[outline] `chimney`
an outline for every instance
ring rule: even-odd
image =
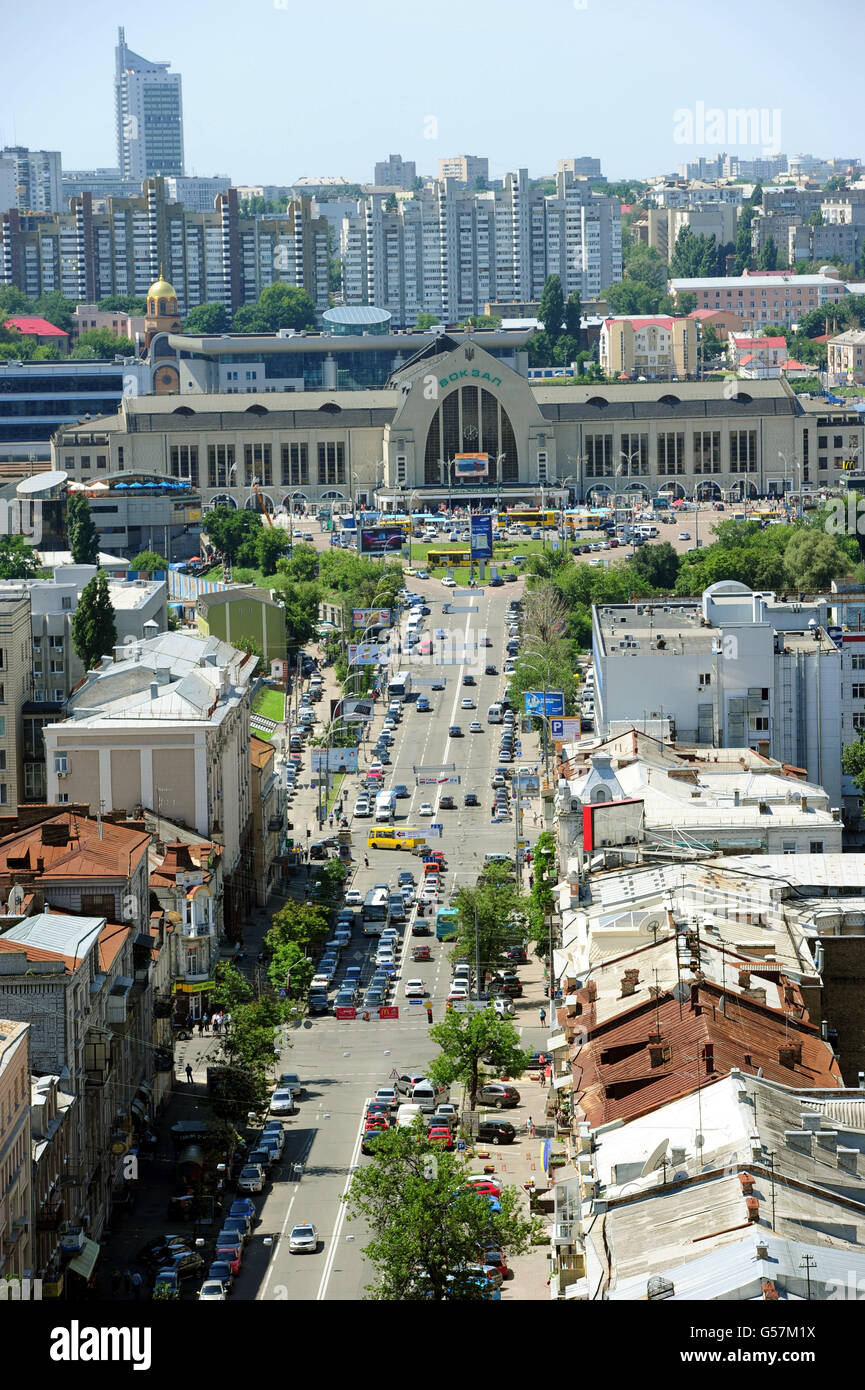
[[[705,1063],[706,1075],[712,1075],[714,1071],[714,1045],[708,1042],[704,1047],[703,1052]]]
[[[749,1066],[753,1066],[751,1054],[746,1052],[743,1057],[743,1065]]]
[[[699,985],[692,983],[690,990],[690,1001],[691,1007],[695,1015],[699,1016],[702,1012],[702,1008],[699,1001]]]
[[[37,872],[40,873],[44,872],[45,862],[43,856],[38,856],[36,863]]]
[[[768,1259],[768,1246],[764,1243],[761,1242],[757,1244],[755,1251],[755,1259],[762,1260]]]
[[[597,982],[591,979],[587,984],[586,989],[587,998],[588,1002],[595,1002],[597,998]]]
[[[670,1060],[670,1054],[668,1048],[660,1041],[649,1043],[650,1065],[653,1068],[659,1067],[663,1065],[665,1061]]]
[[[734,789],[734,807],[739,807],[740,803],[740,793],[738,789]]]
[[[771,1280],[761,1280],[761,1288],[762,1296],[765,1301],[772,1301],[780,1299],[775,1283]]]
[[[802,1045],[800,1043],[782,1045],[778,1050],[778,1056],[780,1065],[787,1067],[793,1067],[801,1064],[802,1054]]]
[[[800,796],[800,808],[802,812],[808,812],[808,800],[807,796]]]
[[[745,1200],[747,1215],[748,1223],[755,1223],[759,1221],[759,1200],[753,1196],[748,1196]]]
[[[634,995],[636,991],[636,982],[631,975],[630,972],[626,972],[621,978],[621,997],[626,997]]]
[[[750,1173],[739,1173],[739,1179],[742,1189],[743,1195],[747,1197],[752,1194],[755,1182],[755,1178]]]
[[[747,990],[750,986],[751,972],[749,968],[740,968],[738,975],[738,982],[740,987]]]
[[[159,687],[157,682],[151,680],[150,687],[150,697],[153,702],[159,698]]]

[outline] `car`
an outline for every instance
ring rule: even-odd
[[[185,1250],[167,1260],[156,1273],[154,1283],[164,1282],[162,1275],[168,1275],[181,1282],[199,1276],[204,1266],[204,1259],[195,1251]]]
[[[474,710],[476,707],[474,700],[469,697],[461,699],[461,708],[464,710]]]
[[[381,1136],[388,1132],[386,1129],[371,1128],[367,1129],[365,1128],[362,1134],[361,1141],[361,1153],[367,1155],[372,1153]]]
[[[501,982],[494,985],[502,994],[514,998],[521,998],[523,994],[523,988],[519,980],[506,978]]]
[[[475,686],[476,682],[474,677],[471,673],[466,673],[463,677],[462,682],[463,686]]]
[[[452,795],[444,795],[440,797],[439,806],[439,810],[450,810],[455,809],[455,802]]]
[[[356,817],[361,818],[370,817],[372,813],[370,802],[368,798],[358,797],[354,805],[352,814]]]
[[[467,792],[464,797],[464,807],[476,807],[480,805],[477,795],[472,792]]]
[[[383,1006],[385,1002],[383,991],[370,988],[367,992],[363,1001],[363,1010],[368,1011],[377,1009]]]
[[[503,1253],[497,1246],[485,1245],[481,1253],[481,1261],[485,1270],[494,1270],[500,1275],[502,1280],[506,1279],[512,1274],[506,1263]]]
[[[410,1096],[413,1090],[415,1085],[427,1079],[425,1072],[418,1070],[412,1070],[399,1076],[395,1083],[395,1088],[400,1095],[405,1096]]]
[[[308,1009],[311,1014],[319,1014],[327,1012],[329,1008],[329,1000],[326,992],[320,990],[310,991],[307,1000],[307,1005]]]
[[[416,709],[420,712],[429,712],[431,708],[429,701],[427,697],[421,696],[416,700]]]
[[[225,1262],[228,1266],[232,1276],[236,1277],[240,1272],[242,1256],[242,1244],[237,1241],[229,1241],[227,1237],[221,1241],[217,1241],[213,1258]]]
[[[452,738],[462,737],[462,731],[460,725],[450,725],[448,732],[449,737]]]
[[[432,804],[428,802],[423,802],[419,808],[418,815],[424,817],[429,816],[431,817],[434,813]]]
[[[410,797],[411,794],[406,784],[399,783],[392,786],[392,792],[397,799],[404,799]]]
[[[499,1017],[504,1018],[514,1015],[515,1011],[514,1005],[512,1000],[506,996],[497,996],[492,1002],[494,1010]]]
[[[487,1082],[478,1089],[477,1100],[479,1104],[493,1107],[497,1109],[514,1107],[520,1104],[520,1094],[516,1088],[508,1083],[498,1082]]]
[[[424,944],[412,947],[411,958],[413,962],[431,961],[432,957],[430,947]]]
[[[416,916],[412,926],[411,932],[412,936],[431,936],[433,933],[433,929],[429,922],[423,918]]]
[[[198,1292],[197,1297],[198,1301],[221,1301],[225,1300],[227,1296],[226,1289],[221,1279],[208,1277],[202,1284]]]
[[[419,569],[415,571],[415,577],[422,580],[426,580],[430,578],[428,570],[423,569]]]
[[[493,676],[498,674],[498,668],[494,664],[490,663],[485,666],[485,675],[493,675]]]
[[[687,531],[683,531],[678,533],[678,541],[688,541],[692,538],[690,532]]]
[[[452,1129],[456,1127],[459,1121],[459,1114],[458,1107],[452,1103],[447,1102],[439,1103],[433,1115],[428,1118],[432,1124],[442,1124],[451,1127]]]
[[[275,1115],[291,1114],[295,1113],[296,1106],[295,1101],[294,1094],[290,1088],[276,1089],[270,1099],[270,1112]]]
[[[478,1128],[478,1140],[496,1145],[513,1143],[516,1138],[516,1130],[514,1125],[507,1121],[496,1119],[481,1119]]]
[[[414,885],[416,881],[414,874],[408,870],[402,870],[398,873],[397,882],[399,886],[410,885]]]
[[[431,681],[431,689],[434,691],[443,691],[446,687],[446,682],[444,678],[440,677],[433,677]]]
[[[170,1234],[155,1237],[149,1241],[137,1252],[136,1259],[138,1263],[163,1265],[166,1261],[162,1257],[172,1251],[181,1252],[189,1249],[190,1245],[186,1237],[179,1234]]]
[[[528,556],[521,554],[514,554],[512,557],[512,562],[515,564],[522,564],[526,562]]]
[[[445,575],[440,581],[443,586],[449,588],[456,588],[456,581],[449,577]]]
[[[505,958],[516,964],[526,964],[528,959],[526,952],[525,947],[521,945],[508,947],[505,951]]]
[[[508,571],[504,576],[504,582],[511,583],[517,582],[518,576],[512,571]],[[491,586],[495,586],[497,582],[500,585],[502,581],[491,580],[490,582]]]
[[[316,1227],[310,1223],[299,1223],[292,1228],[289,1237],[289,1254],[315,1253],[318,1248],[318,1237]]]
[[[464,1000],[468,998],[468,983],[454,982],[447,997],[449,1002],[455,1002],[459,1000]]]
[[[423,980],[416,978],[406,980],[404,988],[404,994],[406,998],[415,997],[424,997],[426,990]]]
[[[438,1144],[448,1150],[454,1149],[454,1139],[449,1125],[439,1124],[440,1125],[430,1126],[427,1133],[427,1138],[430,1143]]]
[[[394,741],[394,735],[392,729],[386,725],[379,734],[376,747],[376,752],[387,751],[392,745]]]
[[[501,1188],[488,1176],[484,1174],[474,1174],[466,1177],[466,1183],[473,1190],[481,1192],[499,1198],[501,1197]]]

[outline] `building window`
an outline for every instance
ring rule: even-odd
[[[854,654],[852,657],[852,671],[865,671],[865,655],[858,655]]]
[[[0,805],[8,805],[8,785],[5,783],[0,783]]]
[[[658,435],[657,446],[658,474],[662,476],[671,476],[685,474],[685,439],[684,432],[666,432]]]
[[[283,487],[309,485],[308,445],[304,443],[281,445],[281,480]]]
[[[97,455],[96,463],[97,469],[103,470],[107,469],[107,457],[104,455]]]
[[[613,440],[612,434],[586,435],[586,478],[601,478],[613,476],[612,452]]]
[[[852,684],[852,699],[865,699],[865,684]]]
[[[818,470],[827,470],[828,466],[828,459],[824,456],[820,456],[818,459]]]
[[[694,473],[703,475],[721,472],[721,458],[720,431],[696,431],[693,436],[694,460]]]
[[[396,457],[396,486],[405,488],[407,471],[407,456],[399,453]]]
[[[317,447],[318,475],[318,485],[332,485],[345,482],[344,443],[340,441],[319,443]]]
[[[82,455],[80,461],[80,466],[82,470],[90,470],[91,464],[91,460],[89,455]]]
[[[751,732],[768,732],[769,728],[769,720],[767,716],[749,716],[749,727]]]
[[[824,850],[824,841],[811,841],[809,851],[810,854],[823,854]]]
[[[769,700],[769,688],[761,688],[761,698],[764,702]]]
[[[65,775],[68,771],[68,759],[66,753],[59,753],[55,752],[53,757],[54,773],[57,775]]]
[[[853,728],[858,731],[859,730],[865,729],[865,713],[853,713],[852,720]]]
[[[755,472],[757,468],[757,430],[733,430],[730,434],[730,473],[742,473]]]
[[[5,716],[0,716],[0,738],[5,737],[6,732],[5,727]]]
[[[548,463],[548,454],[546,450],[537,452],[537,468],[538,472],[537,479],[538,483],[546,483],[548,475],[547,471]]]
[[[199,481],[198,446],[172,446],[169,451],[170,473],[172,477],[187,481],[197,486]]]
[[[54,688],[52,692],[52,698],[54,702],[61,703],[64,701],[65,697],[64,692],[62,688]]]
[[[796,843],[792,841],[786,841],[782,843],[782,853],[786,855],[796,854]]]
[[[225,445],[208,446],[208,487],[213,488],[222,488],[231,486],[234,480],[235,464],[235,446]]]
[[[64,792],[58,794],[57,800],[59,804],[67,804],[69,800],[69,794]]]
[[[7,757],[6,750],[0,749],[0,772],[5,772],[7,769],[7,764],[6,759]]]
[[[124,468],[124,446],[118,446],[117,454],[118,469],[123,470]]]
[[[244,445],[244,469],[246,486],[251,486],[254,480],[265,486],[272,486],[272,450],[270,444]]]
[[[620,443],[621,469],[622,476],[629,476],[647,475],[649,470],[648,459],[648,434],[625,433],[621,437]]]
[[[71,596],[64,596],[62,599],[62,611],[71,611],[72,605],[72,601]]]

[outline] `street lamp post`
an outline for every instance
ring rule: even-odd
[[[545,780],[549,783],[549,767],[548,726],[546,708],[546,699],[549,683],[550,661],[541,653],[530,651],[523,654],[525,656],[534,657],[544,664],[543,706],[542,723],[542,736],[545,772]]]

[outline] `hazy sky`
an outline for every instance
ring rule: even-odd
[[[372,180],[374,161],[394,151],[417,162],[419,173],[435,173],[438,158],[459,153],[488,155],[492,177],[525,165],[533,176],[554,170],[557,157],[598,155],[609,178],[669,171],[685,160],[727,149],[753,157],[774,143],[783,152],[846,156],[865,154],[861,66],[865,3],[857,0],[726,0],[722,5],[700,0],[427,0],[154,0],[128,8],[105,0],[43,0],[37,4],[0,0],[3,76],[0,86],[0,142],[61,150],[65,168],[116,166],[113,102],[114,49],[118,24],[124,24],[129,47],[182,73],[187,173],[228,174],[235,182],[288,182],[304,175],[340,174],[358,182]],[[759,145],[741,145],[727,126],[710,137],[695,127],[698,102],[705,108],[755,108],[764,111],[764,135]],[[676,142],[687,130],[680,111],[695,112],[694,144]]]

